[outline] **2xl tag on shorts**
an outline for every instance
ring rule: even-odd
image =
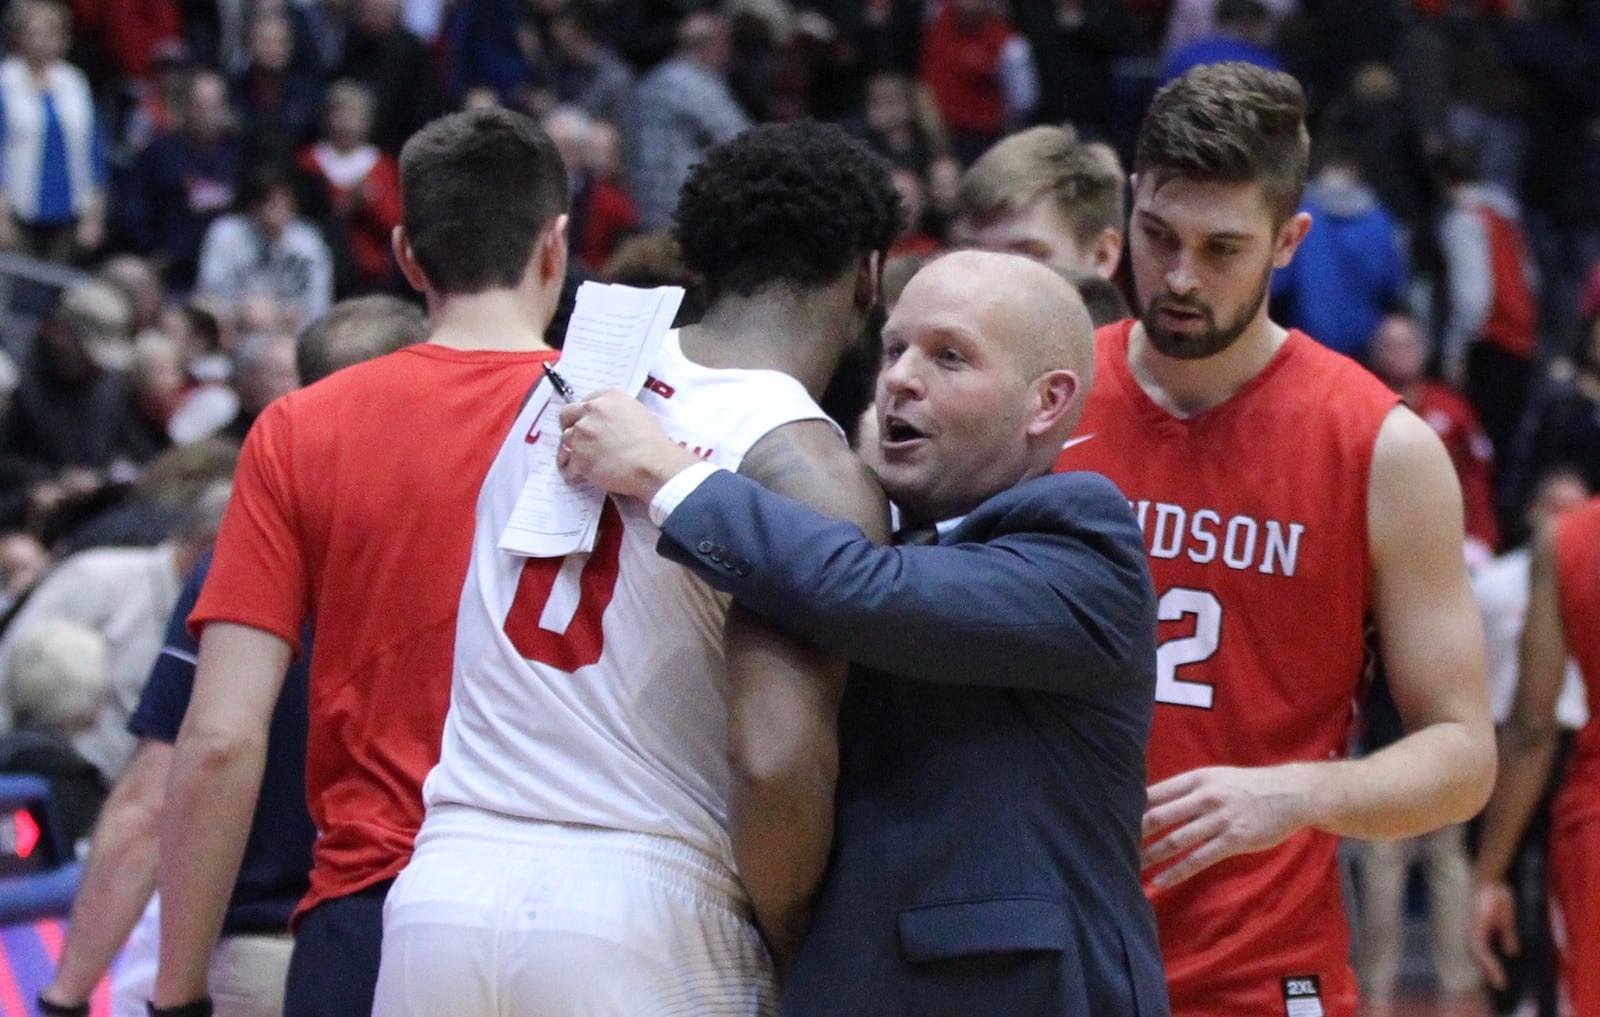
[[[1319,979],[1317,975],[1289,976],[1282,980],[1284,1003],[1286,1017],[1324,1017],[1325,1013],[1321,1000]]]

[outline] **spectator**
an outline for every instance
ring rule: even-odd
[[[402,218],[398,170],[395,160],[369,140],[375,103],[370,88],[353,81],[338,81],[329,87],[325,101],[325,134],[323,139],[300,153],[298,167],[321,184],[344,235],[357,286],[363,292],[388,290],[399,282],[391,248],[391,234]]]
[[[159,332],[150,331],[136,337],[129,371],[133,414],[132,426],[141,432],[149,446],[159,452],[172,444],[167,429],[168,420],[181,399],[186,386],[184,350],[177,341]]]
[[[97,276],[123,292],[132,311],[131,330],[136,337],[151,331],[160,331],[166,308],[166,295],[159,276],[147,259],[131,254],[119,254],[108,259],[98,268]]]
[[[482,87],[491,90],[504,105],[525,111],[532,110],[534,90],[543,80],[533,61],[534,45],[533,26],[520,0],[461,0],[454,4],[445,24],[444,39],[448,69],[447,92],[451,98],[459,98],[471,88]]]
[[[1591,490],[1600,490],[1600,307],[1586,320],[1584,335],[1574,362],[1554,361],[1523,422],[1512,456],[1513,473],[1504,486],[1507,496],[1505,502],[1514,510],[1529,499],[1533,479],[1557,469],[1566,468],[1579,474]]]
[[[902,230],[885,256],[890,258],[905,255],[929,255],[939,252],[943,247],[942,240],[929,231],[925,185],[921,176],[914,170],[907,168],[896,168],[891,171],[891,179],[899,196],[903,220]]]
[[[879,73],[867,82],[863,138],[894,166],[911,170],[920,175],[926,173],[935,157],[944,152],[946,145],[943,126],[928,94],[910,78],[895,73]]]
[[[221,217],[208,227],[200,254],[197,291],[217,298],[237,315],[248,296],[267,296],[278,302],[293,318],[297,328],[309,324],[326,311],[332,301],[332,262],[328,248],[317,229],[298,215],[293,187],[283,171],[266,165],[252,172],[241,191],[241,212]]]
[[[408,136],[443,110],[441,91],[434,64],[422,42],[401,24],[399,0],[351,0],[351,16],[335,77],[360,80],[372,90],[376,101],[372,135],[375,142],[387,152],[396,152]]]
[[[606,41],[607,14],[596,2],[574,2],[564,6],[550,19],[549,28],[552,51],[551,75],[556,97],[561,101],[578,106],[593,118],[616,123],[621,121],[628,93],[633,85],[632,73],[620,56]]]
[[[1141,44],[1137,24],[1121,0],[1014,0],[1013,9],[1018,28],[1028,39],[1038,72],[1040,96],[1033,120],[1043,124],[1070,125],[1082,139],[1115,142],[1119,103],[1114,76],[1116,62],[1136,55]]]
[[[15,393],[21,381],[20,370],[10,356],[0,351],[0,534],[23,527],[28,520],[29,510],[34,485],[50,482],[56,471],[49,466],[10,448],[3,438],[9,426]],[[10,585],[0,578],[0,605],[7,605],[5,592]],[[5,569],[0,565],[0,577]],[[0,606],[1,615],[6,607]]]
[[[937,8],[923,35],[919,75],[930,91],[949,135],[952,152],[965,165],[970,165],[1010,127],[1024,123],[1038,100],[1038,81],[1027,42],[990,0],[944,0]]]
[[[74,747],[94,764],[108,783],[117,779],[133,751],[134,740],[125,727],[163,641],[166,620],[180,592],[182,581],[212,544],[229,494],[226,485],[215,485],[189,505],[185,521],[173,538],[154,547],[95,548],[70,556],[41,580],[0,640],[0,661],[14,661],[13,648],[45,619],[65,618],[88,626],[105,639],[112,696],[108,697],[90,728],[73,739]],[[2,679],[8,696],[13,676],[8,670]]]
[[[49,554],[40,542],[30,535],[18,532],[0,534],[0,605],[0,609],[8,616],[25,596],[50,563]]]
[[[616,182],[593,168],[591,162],[596,125],[576,107],[559,107],[543,118],[545,130],[560,152],[568,172],[571,201],[568,230],[571,252],[586,270],[596,271],[606,263],[622,241],[638,229],[638,212],[631,198]]]
[[[190,75],[180,128],[159,135],[139,157],[129,182],[125,228],[134,247],[148,254],[171,288],[187,292],[194,284],[201,244],[209,223],[233,205],[241,158],[234,114],[229,105],[225,80],[215,71],[200,69]]]
[[[44,323],[22,372],[6,425],[5,449],[55,472],[70,468],[110,471],[144,459],[153,451],[139,442],[130,428],[130,388],[124,370],[131,361],[131,308],[122,293],[106,283],[88,279],[64,290],[58,307]]]
[[[641,227],[646,230],[662,229],[669,224],[679,190],[689,171],[707,149],[744,131],[750,122],[735,101],[726,81],[731,57],[728,25],[721,16],[703,12],[687,16],[679,26],[677,52],[642,78],[633,92],[624,126],[633,195],[638,208]]]
[[[93,251],[104,241],[106,160],[92,96],[82,71],[63,60],[70,42],[68,9],[54,0],[20,0],[5,13],[12,55],[0,63],[0,208],[0,247],[19,248],[34,256],[61,263],[71,262],[77,253]]]
[[[1349,89],[1331,102],[1322,122],[1321,132],[1348,140],[1360,139],[1354,147],[1354,158],[1360,162],[1362,181],[1373,190],[1379,204],[1393,214],[1413,245],[1409,261],[1419,274],[1437,263],[1437,243],[1433,228],[1433,210],[1441,196],[1427,148],[1418,105],[1403,88],[1401,77],[1389,66],[1373,62],[1357,70]]]
[[[208,487],[230,481],[239,455],[238,443],[220,437],[167,449],[147,464],[136,479],[113,490],[114,498],[79,523],[58,544],[60,553],[70,554],[94,548],[152,547],[170,539],[183,527],[191,506]]]
[[[1172,0],[1162,45],[1162,52],[1169,56],[1186,47],[1214,35],[1217,29],[1219,0]],[[1266,5],[1275,22],[1281,21],[1293,12],[1297,5],[1296,0],[1268,0]]]
[[[1218,0],[1215,9],[1215,21],[1212,31],[1170,53],[1162,67],[1158,80],[1163,84],[1183,74],[1193,67],[1211,63],[1240,61],[1276,70],[1283,70],[1283,63],[1269,47],[1275,26],[1271,11],[1261,0]]]
[[[272,333],[256,333],[245,337],[235,354],[234,386],[239,398],[239,411],[233,422],[223,429],[223,435],[237,442],[242,442],[251,425],[267,406],[281,396],[301,386],[296,361],[296,347],[293,335],[286,332]]]
[[[1291,264],[1275,272],[1272,283],[1273,309],[1285,326],[1300,329],[1332,349],[1358,360],[1365,358],[1367,345],[1385,314],[1399,309],[1408,288],[1408,271],[1402,251],[1403,240],[1393,216],[1378,201],[1362,176],[1357,139],[1330,135],[1326,140],[1322,166],[1307,187],[1301,210],[1312,215],[1312,226]]]
[[[1535,350],[1537,318],[1537,277],[1516,199],[1501,187],[1484,180],[1478,170],[1478,154],[1471,146],[1455,145],[1446,158],[1445,172],[1449,184],[1450,208],[1440,224],[1440,241],[1448,279],[1448,300],[1441,330],[1443,377],[1465,391],[1497,450],[1507,449],[1526,403]]]
[[[245,66],[231,78],[230,97],[252,151],[280,157],[294,153],[309,139],[316,125],[319,103],[319,81],[311,70],[293,65],[294,49],[291,22],[285,14],[268,10],[256,12],[249,25]]]
[[[7,708],[13,726],[0,736],[0,772],[33,774],[46,778],[66,832],[73,843],[89,835],[109,787],[93,763],[73,748],[72,740],[93,727],[109,692],[107,643],[98,631],[67,618],[43,618],[13,644],[5,661]]]
[[[1493,448],[1466,399],[1446,384],[1429,380],[1424,373],[1428,347],[1416,321],[1406,314],[1392,314],[1384,318],[1373,336],[1370,365],[1374,373],[1400,395],[1405,403],[1435,431],[1446,448],[1461,484],[1465,514],[1466,560],[1470,568],[1485,564],[1499,547],[1499,530],[1495,513]]]
[[[77,24],[77,37],[86,47],[103,55],[104,66],[99,68],[111,79],[140,85],[152,77],[162,49],[181,43],[184,28],[177,0],[71,0],[71,13]]]

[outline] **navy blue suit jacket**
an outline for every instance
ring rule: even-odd
[[[852,524],[831,520],[731,473],[717,473],[681,503],[665,523],[660,549],[761,615],[854,662],[841,713],[835,846],[809,931],[784,989],[784,1013],[796,1017],[917,1017],[996,1014],[1113,1017],[1169,1013],[1154,919],[1139,881],[1140,818],[1145,805],[1145,753],[1154,694],[1155,604],[1141,534],[1122,493],[1097,473],[1056,474],[1028,481],[983,503],[932,547],[875,547]]]

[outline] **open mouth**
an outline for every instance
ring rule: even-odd
[[[886,448],[903,448],[925,439],[926,435],[917,428],[899,417],[888,416],[884,419],[881,434],[881,444]]]

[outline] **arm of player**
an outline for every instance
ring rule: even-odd
[[[1143,545],[1124,495],[1098,474],[1062,474],[1034,479],[1050,493],[975,511],[964,527],[987,536],[943,546],[885,548],[876,546],[858,527],[726,472],[682,478],[699,483],[691,491],[677,492],[678,473],[695,460],[663,439],[648,413],[625,398],[604,393],[564,409],[563,471],[619,493],[660,501],[669,512],[657,550],[759,614],[866,668],[942,684],[1028,689],[1096,698],[1106,686],[1148,671],[1154,608]]]
[[[1558,605],[1552,534],[1547,531],[1538,536],[1531,565],[1529,606],[1520,647],[1517,687],[1512,709],[1500,738],[1500,774],[1485,812],[1474,870],[1475,898],[1469,922],[1469,943],[1473,956],[1493,987],[1504,988],[1505,974],[1493,947],[1497,944],[1511,955],[1519,953],[1513,897],[1505,879],[1518,843],[1547,782],[1559,735],[1555,709],[1561,690],[1568,653]]]
[[[1176,884],[1226,857],[1270,848],[1307,826],[1340,836],[1374,839],[1401,839],[1469,818],[1481,807],[1493,784],[1495,765],[1481,622],[1470,593],[1461,552],[1463,532],[1460,486],[1437,435],[1408,409],[1396,408],[1379,431],[1369,483],[1368,524],[1373,573],[1374,610],[1384,665],[1407,735],[1386,749],[1359,760],[1307,762],[1251,769],[1210,767],[1184,773],[1152,786],[1144,826],[1146,867],[1191,852],[1154,878],[1159,887]]]
[[[806,928],[810,902],[823,875],[832,840],[834,790],[838,771],[837,716],[848,667],[845,660],[824,654],[805,641],[781,632],[737,606],[730,614],[726,636],[729,684],[730,831],[735,859],[781,973],[797,949]],[[783,492],[824,513],[851,520],[880,543],[887,539],[887,505],[877,482],[828,425],[816,420],[782,426],[758,442],[745,458],[739,471],[775,491]]]
[[[70,1007],[87,1002],[136,925],[155,888],[160,819],[173,750],[171,745],[150,738],[142,739],[125,772],[111,792],[96,823],[54,979],[40,994],[47,1002]]]
[[[159,886],[162,898],[160,962],[153,1002],[170,1008],[207,996],[207,971],[243,855],[264,768],[269,725],[291,655],[291,646],[274,635],[246,626],[215,621],[202,634],[193,695],[174,750],[161,838]]]

